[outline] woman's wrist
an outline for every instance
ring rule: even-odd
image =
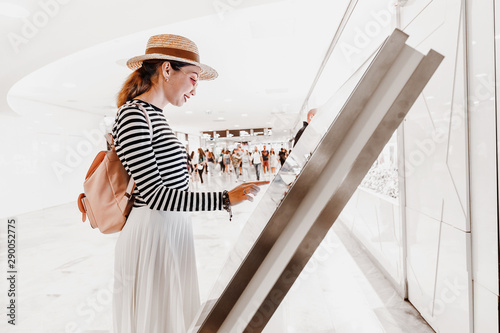
[[[231,222],[232,216],[231,203],[229,197],[229,192],[226,190],[224,190],[222,194],[222,198],[223,208],[225,210],[229,213],[230,219]]]

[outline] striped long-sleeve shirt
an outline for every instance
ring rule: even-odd
[[[147,205],[150,209],[169,211],[203,211],[222,210],[222,192],[188,192],[189,176],[187,168],[187,155],[184,147],[171,129],[161,109],[140,100],[134,100],[133,103],[140,103],[147,112],[152,126],[152,133],[144,113],[135,105],[129,102],[120,109],[116,117],[112,132],[117,154],[127,171],[133,178],[136,184],[134,192],[135,198],[134,207],[139,207]]]

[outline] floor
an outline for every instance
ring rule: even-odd
[[[113,281],[113,259],[114,247],[118,234],[105,235],[91,229],[88,222],[83,223],[75,203],[71,203],[15,217],[17,221],[17,309],[16,326],[7,325],[4,305],[1,311],[0,332],[33,333],[112,333],[111,309]],[[265,332],[277,333],[308,332],[349,333],[408,332],[415,333],[434,332],[408,302],[403,301],[340,224],[335,224],[318,251],[303,272],[266,328]],[[233,208],[234,218],[230,223],[227,212],[193,213],[193,220],[201,297],[202,301],[207,298],[227,255],[251,212],[257,205],[261,196],[257,196],[254,201],[241,204]],[[203,185],[195,178],[191,185],[193,191],[210,191],[233,188],[237,183],[233,175],[218,175],[206,176]],[[6,304],[6,279],[1,278],[0,304]],[[5,244],[7,220],[1,220],[0,243]],[[0,265],[7,275],[6,253],[2,250],[0,254]]]

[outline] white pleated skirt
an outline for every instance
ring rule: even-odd
[[[183,333],[187,331],[200,306],[199,292],[192,227],[190,214],[185,212],[169,212],[152,210],[147,207],[133,208],[123,229],[120,233],[115,249],[113,312],[114,333]]]

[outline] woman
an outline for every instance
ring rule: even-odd
[[[193,163],[194,151],[192,151],[191,154],[188,154],[188,167],[189,173],[191,176],[191,174],[194,169],[193,167]]]
[[[285,148],[281,148],[281,152],[280,150],[279,155],[280,164],[282,167],[285,162],[287,156],[286,155],[286,150]]]
[[[224,155],[223,157],[225,168],[226,173],[229,175],[230,171],[231,171],[230,168],[231,163],[230,154],[229,150],[226,150]]]
[[[274,175],[276,172],[276,168],[278,167],[279,163],[279,158],[275,153],[274,149],[272,148],[271,147],[270,156],[269,158],[270,160],[271,175],[272,173]]]
[[[252,164],[255,168],[256,176],[257,180],[260,180],[260,170],[262,163],[262,157],[260,151],[259,151],[257,146],[256,145],[253,154],[252,152],[251,158],[251,162]]]
[[[224,163],[224,150],[221,150],[220,155],[219,153],[218,161],[220,166],[221,174],[224,173],[225,168]]]
[[[213,177],[215,174],[215,157],[212,151],[208,151],[208,156],[207,160],[208,164],[209,174]]]
[[[174,35],[159,35],[149,38],[145,55],[132,58],[127,63],[128,67],[135,70],[128,78],[118,96],[119,109],[112,132],[118,156],[136,184],[134,192],[135,199],[134,206],[117,241],[115,251],[115,276],[113,306],[114,332],[127,333],[143,333],[186,332],[200,305],[191,221],[188,211],[199,211],[230,210],[230,206],[247,199],[258,192],[258,183],[242,184],[230,191],[206,193],[188,193],[189,177],[185,165],[187,161],[185,149],[168,124],[162,110],[167,104],[182,106],[195,94],[199,80],[208,80],[217,78],[217,72],[208,66],[199,63],[197,46],[187,38]],[[148,119],[141,109],[147,111]]]
[[[242,172],[244,181],[247,181],[249,178],[250,180],[250,166],[251,168],[250,160],[250,156],[248,152],[248,150],[245,150],[241,160],[242,168]]]
[[[205,162],[206,162],[204,166],[204,170],[205,174],[208,174],[208,164],[209,152],[207,148],[204,152],[205,156]]]
[[[201,182],[203,185],[203,173],[205,169],[206,163],[206,157],[205,153],[202,148],[198,148],[198,159],[196,167],[200,177]]]
[[[233,168],[234,171],[236,176],[236,180],[234,181],[238,182],[240,173],[241,156],[239,155],[239,151],[236,149],[234,149],[231,155],[231,160]]]

